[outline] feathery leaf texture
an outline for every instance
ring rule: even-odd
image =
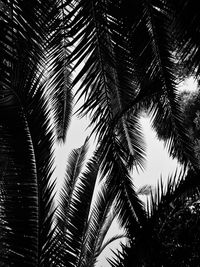
[[[45,77],[42,73],[44,70],[44,50],[48,37],[46,23],[52,10],[48,8],[49,0],[43,4],[37,1],[0,1],[6,11],[0,10],[0,20],[2,33],[0,36],[0,49],[2,56],[0,63],[0,67],[2,74],[0,79],[1,89],[1,95],[0,106],[1,112],[0,121],[2,134],[1,135],[1,155],[3,170],[1,182],[4,194],[2,203],[3,217],[2,219],[7,226],[3,235],[6,253],[11,265],[26,266],[48,266],[52,257],[50,250],[53,225],[52,226],[53,212],[53,197],[54,183],[50,180],[52,172],[53,154],[52,146],[54,142],[52,130],[49,123],[49,113],[47,100],[44,95],[46,88]],[[0,262],[5,263],[3,253]]]
[[[104,221],[104,218],[107,214],[109,210],[104,207],[108,206],[109,201],[103,202],[98,196],[97,199],[98,207],[92,205],[91,202],[94,195],[94,190],[98,175],[99,170],[96,155],[87,163],[83,172],[82,171],[83,163],[87,146],[87,139],[85,143],[80,149],[73,150],[70,156],[69,163],[66,173],[65,184],[61,192],[60,204],[60,208],[58,211],[58,235],[58,239],[61,243],[59,249],[61,257],[61,262],[63,265],[76,266],[90,266],[91,262],[95,262],[97,255],[90,252],[94,249],[100,250],[101,247],[99,243],[97,248],[94,242],[103,236],[100,231]],[[104,197],[109,198],[106,194]],[[101,243],[102,243],[104,239],[103,237]],[[100,216],[102,217],[95,217]]]
[[[125,246],[119,257],[118,265],[125,254],[128,260],[133,248],[137,248],[134,255],[143,255],[148,258],[148,245],[155,241],[153,223],[157,221],[164,207],[168,207],[187,192],[199,188],[197,165],[183,120],[176,87],[175,57],[178,54],[181,61],[188,64],[189,71],[199,75],[199,15],[196,0],[166,1],[166,0],[0,0],[0,262],[2,266],[93,266],[106,243],[102,243],[114,217],[111,210],[114,207],[130,241],[130,246]],[[139,122],[140,112],[144,107],[151,111],[153,127],[158,131],[158,137],[164,138],[171,156],[176,157],[185,167],[192,167],[183,180],[182,176],[176,185],[172,178],[165,193],[162,184],[159,187],[156,200],[154,199],[151,204],[152,211],[146,212],[132,183],[131,171],[134,168],[143,167],[146,151]],[[73,151],[70,157],[58,210],[55,215],[54,193],[55,181],[52,181],[53,145],[57,141],[65,141],[72,111],[73,91],[84,103],[79,109],[81,116],[90,115],[93,132],[98,138],[98,150],[82,171],[86,150],[87,140],[83,147]],[[104,185],[94,204],[91,205],[98,174]],[[139,245],[143,243],[147,234],[149,240],[141,253]],[[159,242],[152,247],[152,250],[159,246]],[[165,134],[159,136],[160,128]]]

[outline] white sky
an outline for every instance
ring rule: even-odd
[[[177,161],[169,158],[167,151],[164,149],[163,142],[157,141],[155,132],[151,128],[150,123],[150,119],[146,117],[142,117],[141,122],[145,136],[145,140],[147,147],[146,153],[147,157],[145,172],[140,171],[134,174],[133,177],[136,188],[138,188],[144,185],[149,184],[155,186],[162,175],[162,179],[166,181],[169,175],[174,173],[177,167]],[[60,148],[56,146],[56,159],[57,157],[56,165],[60,167],[57,168],[56,175],[58,177],[63,177],[68,155],[72,149],[79,147],[84,143],[85,139],[89,133],[89,131],[84,129],[88,128],[87,127],[87,121],[83,119],[81,121],[75,117],[71,123],[68,133],[67,137],[67,141],[64,147]],[[193,78],[189,78],[179,85],[179,90],[188,90],[192,91],[196,89],[196,83]],[[105,259],[106,256],[109,257],[111,252],[110,249],[106,249],[102,256],[100,257],[98,262],[97,267],[108,267],[110,266]],[[110,231],[111,235],[117,234],[119,230],[116,222]],[[115,244],[118,245],[117,241],[111,248],[115,248]]]

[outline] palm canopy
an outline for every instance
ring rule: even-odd
[[[44,2],[39,0],[0,0],[0,73],[0,133],[1,187],[1,223],[3,244],[1,260],[6,267],[11,257],[13,266],[50,266],[55,264],[55,243],[60,237],[53,224],[53,198],[54,184],[51,180],[53,157],[52,147],[56,139],[61,141],[65,140],[71,114],[72,92],[84,98],[84,103],[79,111],[82,116],[89,114],[93,131],[98,139],[98,157],[97,164],[107,187],[101,194],[99,202],[105,200],[104,194],[109,196],[109,201],[113,199],[121,222],[130,236],[146,222],[146,214],[142,204],[138,197],[131,180],[131,171],[133,167],[143,167],[145,148],[139,122],[139,111],[145,107],[151,110],[155,128],[162,126],[166,129],[166,141],[170,154],[178,158],[185,166],[189,165],[196,169],[196,164],[184,124],[181,118],[181,112],[176,87],[176,78],[174,74],[176,54],[180,54],[181,60],[191,62],[190,69],[198,72],[198,39],[195,34],[199,31],[198,16],[198,10],[192,11],[191,6],[198,1],[177,1],[175,5],[173,1],[157,0],[152,1],[72,0],[48,0]],[[79,234],[77,228],[69,230],[72,237],[79,236],[79,241],[72,244],[62,253],[61,266],[66,263],[68,251],[74,261],[72,248],[73,244],[80,256],[79,261],[72,264],[94,264],[85,257],[85,251],[79,247],[85,233],[83,229],[89,229],[87,255],[95,255],[100,245],[94,239],[95,233],[100,231],[94,221],[99,217],[105,219],[105,214],[100,213],[98,203],[92,214],[91,224],[86,223],[88,216],[83,218]],[[77,197],[72,200],[72,208],[66,207],[65,199],[75,181],[73,176],[68,175],[69,180],[64,187],[62,194],[62,208],[59,218],[58,230],[63,229],[63,220],[71,220],[72,215],[80,210],[80,198],[87,198],[87,187],[92,191],[93,184],[88,184],[83,177],[75,192]],[[188,9],[190,11],[187,17],[190,23],[184,21]],[[91,176],[92,167],[89,166],[87,176]],[[50,118],[52,114],[54,123],[52,127]]]
[[[109,177],[108,181],[109,187],[113,187],[114,194],[118,196],[117,204],[122,220],[125,224],[134,220],[140,224],[145,217],[143,208],[134,191],[130,177],[130,171],[133,166],[143,166],[145,148],[142,139],[142,135],[138,119],[140,110],[145,107],[151,111],[155,129],[162,127],[165,131],[165,139],[170,155],[177,158],[182,164],[197,167],[197,163],[194,157],[185,126],[182,120],[181,110],[178,93],[176,88],[175,61],[177,53],[184,53],[186,37],[181,44],[178,33],[184,30],[181,25],[182,18],[177,14],[178,8],[169,1],[94,1],[89,0],[85,1],[73,1],[72,10],[68,15],[70,41],[68,45],[72,47],[69,60],[77,74],[72,82],[73,86],[79,85],[75,92],[86,99],[80,110],[80,114],[84,115],[89,114],[94,131],[99,139],[99,149],[101,156],[101,168],[103,175]]]
[[[175,83],[174,67],[175,41],[171,37],[172,8],[164,1],[124,1],[91,1],[74,1],[74,13],[69,13],[69,34],[72,38],[71,45],[76,44],[69,58],[77,68],[84,60],[84,64],[72,84],[81,83],[77,90],[80,94],[85,96],[85,101],[80,112],[91,114],[91,120],[95,125],[95,130],[100,139],[107,138],[112,132],[117,135],[128,157],[126,161],[132,160],[141,165],[142,161],[144,148],[141,144],[141,134],[138,125],[138,108],[144,103],[154,112],[154,125],[167,123],[166,130],[169,141],[168,143],[170,154],[175,155],[183,162],[189,161],[190,149],[182,149],[188,139],[186,135],[181,120],[180,110]],[[125,116],[131,113],[132,116]]]

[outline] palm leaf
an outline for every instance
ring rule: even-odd
[[[43,94],[47,87],[44,81],[44,76],[40,73],[44,68],[43,63],[45,42],[46,22],[50,10],[45,3],[44,5],[37,1],[30,1],[27,6],[27,1],[14,1],[9,4],[4,2],[7,13],[1,15],[4,19],[1,21],[5,35],[1,37],[1,49],[3,57],[0,63],[1,68],[4,72],[1,78],[2,93],[1,104],[1,110],[8,115],[1,116],[2,132],[2,148],[5,143],[5,153],[11,153],[3,156],[10,161],[6,177],[3,181],[3,185],[5,193],[5,199],[2,204],[7,212],[4,217],[10,228],[8,240],[11,244],[6,252],[11,259],[13,264],[24,266],[49,265],[51,254],[50,250],[52,233],[53,203],[52,205],[54,185],[50,180],[52,172],[52,152],[53,139],[52,130],[49,125],[49,114],[47,100]]]
[[[66,216],[65,214],[68,210],[70,206],[70,202],[73,195],[74,190],[81,172],[83,167],[84,162],[87,151],[87,138],[83,146],[77,149],[74,149],[71,153],[68,160],[66,172],[66,177],[64,181],[64,184],[63,189],[61,194],[62,204],[62,208],[64,216]]]
[[[5,256],[11,260],[9,263],[16,264],[21,264],[21,266],[33,266],[37,263],[38,243],[37,245],[38,233],[38,212],[37,189],[37,180],[35,164],[32,149],[31,142],[27,127],[19,108],[18,109],[13,106],[12,101],[7,103],[8,109],[1,106],[1,116],[0,121],[1,127],[1,139],[0,143],[1,151],[1,174],[1,182],[4,193],[1,203],[1,210],[3,213],[0,221],[5,221],[2,226],[4,230],[2,231],[4,241],[1,245],[6,254],[2,253],[0,261],[5,264]],[[14,119],[16,123],[12,123]]]
[[[125,227],[129,234],[133,231],[128,228],[131,227],[137,229],[139,225],[144,223],[146,217],[142,202],[139,199],[135,191],[132,180],[130,175],[129,166],[126,160],[126,151],[124,152],[119,143],[115,139],[114,141],[110,138],[109,142],[105,145],[107,145],[104,152],[104,146],[101,152],[102,153],[100,159],[102,171],[102,176],[107,178],[106,184],[116,198],[115,207],[119,213],[120,222],[122,227]]]
[[[54,6],[53,12],[56,14],[54,20],[50,17],[49,33],[49,37],[47,49],[47,72],[49,76],[49,85],[50,91],[51,103],[54,113],[54,122],[56,127],[58,140],[65,141],[66,135],[67,130],[70,122],[70,118],[72,107],[71,77],[71,70],[68,59],[70,52],[68,48],[68,30],[66,17],[68,12],[67,7],[67,1],[58,1]]]
[[[143,11],[143,21],[138,26],[138,32],[144,23],[146,26],[146,49],[145,53],[148,58],[148,61],[143,61],[145,67],[138,70],[139,73],[146,75],[146,86],[148,89],[148,83],[152,89],[151,82],[155,88],[152,92],[152,98],[149,97],[151,109],[153,110],[153,125],[155,129],[163,126],[164,131],[167,137],[166,143],[169,151],[172,156],[176,156],[182,163],[187,163],[189,158],[194,165],[197,163],[193,157],[192,149],[187,134],[185,125],[183,123],[181,110],[175,82],[176,78],[174,74],[175,65],[174,52],[174,44],[172,39],[170,30],[171,18],[170,6],[166,2],[160,3],[160,1],[153,1],[150,3],[144,0]],[[138,35],[137,33],[132,35],[137,39]],[[189,144],[186,147],[185,144]]]
[[[25,114],[27,118],[28,124],[33,146],[36,165],[38,187],[39,215],[39,262],[45,266],[45,264],[49,264],[49,260],[51,259],[51,252],[49,248],[51,247],[51,241],[53,225],[53,215],[54,211],[53,202],[55,182],[51,180],[52,173],[53,169],[53,146],[54,140],[53,131],[50,126],[48,106],[47,107],[48,103],[43,95],[43,86],[38,86],[38,89],[32,88],[33,91],[28,95],[24,104],[25,110]],[[37,83],[33,85],[37,86]],[[32,93],[36,92],[35,94]]]
[[[189,158],[193,165],[196,165],[196,161],[193,157],[192,146],[187,135],[186,128],[182,120],[182,115],[176,88],[176,76],[174,75],[175,65],[175,44],[171,37],[173,12],[171,4],[165,1],[136,1],[133,3],[125,1],[114,4],[115,8],[115,15],[118,21],[122,22],[121,26],[126,36],[127,42],[126,50],[129,50],[129,60],[134,62],[134,71],[133,73],[138,84],[136,94],[122,111],[115,123],[119,121],[127,113],[128,116],[144,104],[152,110],[153,118],[153,126],[157,129],[163,127],[166,138],[166,143],[171,155],[176,157],[183,163],[187,163]],[[186,148],[185,144],[188,144]]]
[[[166,4],[160,7],[159,3],[137,2],[135,4],[137,14],[133,17],[131,12],[123,12],[121,16],[119,10],[123,10],[124,0],[115,4],[111,1],[102,3],[89,1],[80,1],[74,7],[76,14],[70,24],[73,34],[76,28],[77,33],[74,37],[73,43],[78,43],[71,56],[71,62],[76,61],[75,69],[85,59],[85,63],[73,83],[81,82],[78,93],[85,96],[84,104],[81,109],[82,114],[91,114],[91,122],[95,124],[94,131],[98,133],[101,144],[101,165],[104,175],[113,179],[109,186],[120,184],[115,189],[115,193],[118,197],[118,203],[123,223],[128,225],[128,218],[135,218],[135,208],[145,221],[141,206],[132,187],[129,175],[125,169],[135,160],[135,165],[141,165],[144,150],[138,125],[138,117],[139,100],[142,104],[148,95],[147,105],[152,109],[155,128],[161,125],[167,125],[167,143],[170,154],[177,157],[183,164],[188,164],[188,159],[196,166],[188,136],[182,121],[179,103],[175,85],[173,50],[173,46],[169,34],[169,10]],[[135,103],[131,111],[135,108],[134,112],[124,115],[124,109]],[[129,214],[126,208],[122,209],[123,205],[129,206]],[[116,10],[110,10],[112,3]],[[136,203],[133,210],[130,203]],[[84,22],[85,27],[81,28]],[[116,122],[116,118],[121,115]],[[128,162],[127,166],[123,162]]]
[[[112,182],[107,185],[111,187],[116,184],[121,184],[115,188],[115,195],[117,195],[120,203],[119,207],[125,224],[127,223],[127,217],[136,217],[131,207],[128,214],[124,215],[122,209],[124,202],[128,206],[130,206],[129,198],[131,198],[131,204],[134,199],[138,212],[142,212],[142,207],[132,189],[128,188],[131,184],[129,175],[122,175],[125,168],[130,167],[135,163],[135,165],[142,165],[144,154],[144,146],[142,140],[142,135],[138,121],[138,112],[133,113],[132,116],[127,117],[123,116],[119,119],[118,123],[113,126],[113,121],[118,114],[122,112],[127,105],[136,96],[137,84],[133,78],[134,70],[128,47],[125,47],[126,40],[123,36],[120,21],[115,18],[110,5],[106,2],[92,1],[80,1],[75,6],[76,14],[71,21],[71,34],[76,30],[78,34],[74,36],[73,43],[77,43],[76,47],[72,52],[71,57],[71,61],[75,63],[75,69],[85,59],[85,64],[78,73],[73,82],[74,85],[79,82],[81,83],[77,92],[81,97],[84,96],[85,100],[83,105],[80,109],[83,115],[89,113],[91,116],[91,124],[94,124],[94,130],[97,134],[101,144],[100,150],[101,156],[100,160],[103,171],[103,176],[109,177],[113,177]],[[129,162],[122,172],[120,168],[124,166],[123,161]],[[119,159],[115,157],[120,152]],[[123,202],[119,200],[122,196]],[[84,23],[85,27],[81,28]],[[111,168],[111,172],[107,171]],[[123,178],[123,182],[119,181]],[[125,220],[124,216],[127,216]]]
[[[94,126],[94,130],[100,140],[104,137],[115,116],[122,111],[127,104],[135,96],[137,87],[133,79],[133,65],[129,58],[129,51],[124,47],[126,41],[120,31],[121,27],[113,16],[110,4],[97,1],[80,1],[74,7],[76,14],[69,25],[71,29],[68,34],[74,33],[76,28],[77,34],[74,34],[73,43],[77,44],[70,57],[71,62],[75,64],[75,68],[80,66],[81,68],[74,80],[73,85],[80,82],[80,85],[76,92],[80,97],[84,96],[85,100],[80,110],[82,115],[87,114],[91,114],[91,122]],[[126,117],[120,118],[117,126],[113,130],[115,134],[119,135],[128,155],[129,159],[141,165],[144,157],[144,148],[141,141],[141,133],[138,126],[138,114],[134,114],[128,121]],[[85,61],[84,67],[80,64]],[[86,26],[82,28],[84,21]],[[135,125],[135,131],[131,130]],[[140,142],[141,146],[137,146]]]
[[[58,214],[58,229],[59,227],[58,239],[60,239],[61,245],[60,251],[61,255],[61,262],[66,265],[66,264],[70,264],[70,266],[78,265],[82,257],[82,252],[86,227],[90,209],[95,184],[97,177],[98,172],[98,168],[97,163],[95,157],[88,162],[86,166],[86,169],[83,174],[81,174],[82,168],[81,170],[82,165],[85,155],[87,147],[87,139],[85,143],[80,149],[75,150],[71,153],[68,169],[66,173],[67,174],[64,186],[61,193],[61,208]]]
[[[97,258],[100,254],[102,250],[102,245],[106,235],[116,215],[111,212],[112,204],[115,197],[110,191],[106,189],[103,185],[101,189],[95,198],[94,203],[92,207],[90,216],[89,216],[87,225],[84,236],[84,244],[81,257],[78,266],[94,266],[97,260]]]
[[[175,84],[175,80],[176,78],[173,73],[174,68],[174,59],[172,54],[173,48],[173,44],[171,40],[170,32],[168,31],[170,28],[170,21],[165,11],[165,6],[159,13],[156,8],[156,6],[148,7],[148,14],[151,34],[152,34],[153,41],[152,45],[155,52],[155,56],[158,62],[156,74],[157,77],[162,76],[162,81],[160,85],[163,91],[163,93],[159,100],[155,106],[154,114],[155,114],[153,125],[158,127],[164,123],[165,125],[166,136],[168,136],[167,144],[170,154],[177,157],[182,163],[187,163],[188,159],[195,164],[195,160],[193,157],[192,148],[183,122],[179,100],[176,89]]]

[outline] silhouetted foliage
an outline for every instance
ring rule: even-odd
[[[97,258],[108,242],[104,242],[105,236],[114,217],[118,215],[119,222],[130,242],[130,250],[137,266],[144,264],[161,265],[163,255],[156,252],[162,244],[157,232],[170,205],[188,191],[196,190],[199,186],[198,171],[198,162],[194,154],[192,143],[183,118],[183,110],[176,84],[179,76],[176,66],[183,66],[187,73],[199,74],[200,51],[199,34],[200,30],[198,0],[150,0],[44,0],[0,0],[0,187],[0,266],[42,267],[59,266],[93,267],[96,263]],[[140,112],[145,108],[151,112],[153,126],[164,140],[170,156],[176,157],[185,168],[191,167],[191,171],[182,182],[170,182],[165,194],[160,186],[161,193],[156,201],[152,201],[151,212],[147,212],[135,189],[132,174],[133,169],[144,168],[145,148],[140,122]],[[95,135],[98,143],[94,155],[82,170],[87,142],[80,148],[73,151],[67,164],[65,181],[61,190],[58,208],[55,203],[56,180],[52,179],[54,160],[53,146],[58,142],[62,145],[66,141],[67,131],[70,123],[74,97],[80,103],[79,116],[90,116],[91,135]],[[92,201],[97,179],[102,185],[98,192],[96,202]],[[196,112],[194,123],[198,129],[199,116]],[[169,221],[167,229],[174,226],[174,221]],[[173,219],[178,222],[178,216]]]

